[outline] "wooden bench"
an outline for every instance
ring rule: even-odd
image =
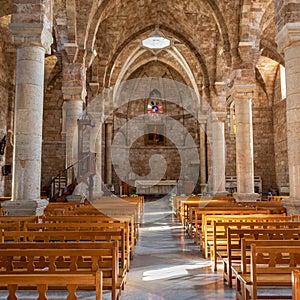
[[[52,243],[8,243],[0,244],[0,285],[4,285],[8,287],[9,293],[8,299],[17,299],[15,295],[17,288],[22,289],[35,288],[31,286],[36,285],[40,295],[40,299],[46,299],[46,292],[48,288],[55,289],[62,289],[61,285],[66,286],[69,291],[70,299],[77,299],[76,294],[76,290],[80,289],[85,290],[96,290],[96,299],[102,299],[100,270],[102,274],[102,289],[111,290],[112,295],[112,299],[120,299],[122,280],[118,276],[117,249],[118,247],[117,242],[104,242],[102,243],[56,243],[54,248]]]
[[[70,242],[64,243],[60,242],[55,244],[55,249],[52,243],[8,243],[0,244],[0,266],[7,272],[17,274],[21,271],[25,273],[32,272],[39,274],[43,274],[47,272],[51,273],[64,271],[66,277],[69,272],[88,273],[100,270],[102,273],[102,289],[111,291],[112,299],[120,299],[121,291],[124,287],[124,279],[120,273],[118,261],[118,241],[106,242],[91,243],[87,242],[75,243]],[[83,285],[79,284],[77,289],[84,290],[95,290],[95,286]],[[27,289],[30,287],[20,286],[19,289]],[[59,287],[48,287],[52,289],[59,289]],[[7,259],[10,253],[10,258]],[[0,277],[3,275],[0,272]]]
[[[44,211],[44,215],[63,215],[67,214],[75,209],[79,207],[84,206],[84,203],[74,202],[50,202],[47,206]]]
[[[128,237],[130,244],[132,258],[134,253],[134,245],[136,244],[137,236],[137,228],[133,216],[120,217],[115,219],[111,217],[103,215],[99,213],[94,215],[89,214],[85,215],[77,215],[55,216],[43,216],[42,223],[79,223],[83,224],[84,223],[101,223],[112,224],[114,223],[119,224],[124,223],[127,228],[128,225]],[[119,225],[122,226],[124,225]]]
[[[274,218],[273,215],[269,216],[253,215],[247,215],[243,218],[233,218],[227,217],[220,221],[218,217],[216,221],[212,216],[213,223],[212,230],[207,229],[205,233],[206,234],[205,239],[206,240],[205,247],[210,249],[210,251],[205,248],[205,253],[210,253],[210,257],[213,262],[214,270],[217,270],[217,260],[218,256],[222,259],[224,255],[227,256],[227,245],[228,241],[227,236],[228,232],[227,228],[244,229],[264,229],[296,228],[300,228],[300,222],[295,222],[289,221],[288,217],[280,217]],[[238,236],[235,240],[239,240]],[[234,242],[233,238],[230,239]]]
[[[124,278],[126,278],[126,274],[129,270],[130,262],[130,258],[126,252],[125,231],[124,227],[112,230],[94,231],[2,231],[1,238],[1,242],[4,243],[11,242],[9,243],[40,242],[51,242],[55,243],[62,242],[105,242],[118,241],[119,249],[119,264],[120,272]]]
[[[214,216],[220,215],[218,216],[234,216],[257,215],[270,215],[270,210],[254,209],[243,207],[241,208],[228,208],[202,209],[197,211],[196,214],[196,223],[194,239],[195,244],[198,245],[200,240],[200,246],[202,246],[202,240],[205,236],[205,232],[209,227],[213,228],[212,227],[213,222],[206,217],[211,215]]]
[[[217,218],[221,217],[222,219],[227,217],[233,220],[235,218],[245,218],[246,215],[251,217],[258,216],[270,216],[269,211],[259,210],[259,211],[251,209],[238,209],[231,210],[233,209],[224,210],[218,209],[216,210],[207,210],[199,212],[199,214],[201,221],[198,225],[195,237],[194,238],[195,243],[197,246],[200,240],[200,247],[202,252],[207,259],[209,255],[208,247],[206,247],[208,236],[213,236],[213,221]]]
[[[172,206],[176,216],[183,225],[186,226],[188,221],[189,215],[189,210],[194,207],[207,207],[205,206],[214,207],[227,206],[231,205],[236,205],[235,199],[232,197],[220,197],[200,196],[178,196],[173,198],[173,204]]]
[[[101,216],[102,218],[106,218],[117,221],[127,221],[132,229],[132,235],[135,245],[137,240],[140,222],[140,218],[138,211],[138,205],[129,203],[128,201],[120,200],[117,204],[113,205],[113,203],[109,204],[110,203],[103,203],[99,204],[95,203],[93,205],[89,204],[69,212],[68,215],[69,217],[76,216],[80,217],[89,216]],[[128,203],[123,206],[119,204],[120,201]]]
[[[137,229],[136,225],[132,216],[122,217],[115,219],[111,217],[103,215],[99,214],[93,215],[88,214],[86,215],[77,215],[55,216],[44,216],[42,219],[42,223],[48,223],[46,224],[55,223],[55,224],[62,223],[75,223],[79,224],[88,223],[101,223],[111,224],[115,223],[126,227],[128,226],[128,239],[130,244],[130,248],[131,256],[133,259],[134,251],[134,245],[136,244],[137,236]],[[122,222],[126,225],[121,225]]]
[[[105,223],[98,222],[96,223],[50,223],[30,224],[26,227],[28,231],[40,232],[42,231],[46,232],[51,231],[74,231],[81,232],[102,231],[100,232],[107,231],[109,232],[124,229],[125,233],[125,257],[127,265],[127,269],[131,268],[130,267],[130,261],[134,256],[134,245],[130,239],[129,226],[127,222]]]
[[[281,204],[275,203],[247,202],[239,202],[239,203],[219,201],[212,201],[207,203],[207,205],[199,207],[195,206],[189,208],[189,214],[187,224],[188,222],[187,231],[189,232],[189,236],[194,238],[196,245],[198,242],[199,236],[199,232],[201,232],[202,220],[202,214],[208,214],[209,211],[219,211],[224,212],[220,214],[225,214],[225,212],[236,211],[234,214],[245,214],[243,212],[248,210],[250,214],[256,213],[273,214],[277,214],[286,215],[286,209]],[[215,212],[210,214],[216,214]]]
[[[96,293],[95,298],[97,300],[102,300],[102,273],[99,269],[98,271],[82,274],[75,272],[64,273],[62,272],[51,274],[34,274],[30,273],[24,274],[1,274],[0,279],[0,285],[4,285],[7,286],[8,292],[8,299],[18,300],[16,293],[19,284],[31,286],[36,286],[39,295],[38,300],[47,300],[46,293],[49,286],[66,286],[68,293],[67,300],[76,300],[78,299],[76,295],[77,287],[80,284],[94,285]]]
[[[270,241],[266,241],[265,245],[260,245],[252,244],[251,246],[250,261],[251,259],[250,268],[250,273],[246,273],[238,274],[236,280],[236,298],[242,300],[247,299],[256,300],[258,297],[258,287],[284,287],[288,286],[292,287],[292,273],[294,269],[300,269],[300,241],[292,241],[294,245],[282,246],[282,241],[278,240],[276,245],[274,244],[269,247],[268,242]],[[264,295],[264,298],[281,299],[291,299],[292,297],[288,295],[272,295],[268,296]]]
[[[39,217],[35,216],[8,216],[4,215],[6,216],[0,216],[0,229],[11,230],[23,230],[25,227],[26,229],[26,224],[33,223],[38,223]]]
[[[293,270],[292,275],[292,286],[293,300],[300,300],[300,271],[298,270]]]
[[[250,246],[247,241],[252,241],[269,240],[271,244],[273,240],[282,240],[286,241],[291,240],[296,240],[300,239],[300,228],[292,229],[239,229],[228,227],[227,230],[227,250],[219,253],[217,249],[217,255],[222,258],[223,264],[223,272],[224,282],[228,282],[227,283],[230,288],[232,285],[232,280],[237,274],[241,273],[245,266],[241,266],[241,256],[246,257],[248,253],[246,251]]]

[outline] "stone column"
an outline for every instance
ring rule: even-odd
[[[62,89],[64,100],[66,103],[66,168],[78,161],[78,140],[73,138],[77,136],[77,132],[78,128],[77,123],[78,118],[82,115],[83,111],[83,103],[85,99],[86,95],[85,81],[86,75],[86,70],[83,64],[77,63],[68,63],[64,57],[63,70],[63,85]],[[70,172],[67,176],[67,181],[69,185],[72,181],[72,175]],[[67,53],[72,52],[69,47]]]
[[[260,196],[254,192],[254,173],[253,150],[253,140],[252,117],[252,100],[251,98],[255,90],[255,86],[248,85],[243,87],[235,88],[234,93],[234,97],[236,120],[236,155],[237,177],[237,192],[233,196],[239,201],[255,201]]]
[[[200,186],[201,192],[202,194],[207,192],[207,172],[206,167],[207,169],[206,154],[206,127],[207,117],[205,116],[199,116],[198,119],[200,125],[199,126],[199,133],[200,153]]]
[[[282,202],[286,207],[289,213],[300,213],[300,154],[299,156],[300,142],[299,136],[300,128],[300,87],[299,83],[300,69],[300,22],[296,23],[286,23],[277,35],[276,40],[280,51],[284,53],[285,60],[286,82],[287,93],[286,96],[287,126],[288,157],[289,171],[290,199],[283,200]]]
[[[12,25],[10,24],[13,40],[17,46],[16,84],[15,105],[14,143],[13,158],[12,201],[8,201],[2,204],[3,209],[10,215],[42,215],[49,201],[40,199],[41,171],[42,136],[43,114],[44,71],[44,59],[46,50],[49,54],[52,41],[52,37],[48,27],[40,23],[24,23],[19,21],[21,20],[26,22],[27,14],[20,16],[21,15],[14,16]]]
[[[83,103],[81,99],[77,100],[73,99],[75,100],[70,101],[66,101],[66,163],[65,167],[67,168],[73,164],[74,163],[78,161],[78,140],[73,138],[77,136],[77,132],[78,128],[77,123],[78,118],[81,116],[83,107]],[[72,180],[72,174],[68,174],[67,182],[70,184]]]
[[[224,124],[226,116],[226,113],[220,112],[213,112],[212,115],[212,194],[220,196],[227,196],[228,192],[225,189],[225,168],[226,164],[225,149],[225,139]]]
[[[103,114],[101,113],[94,113],[93,111],[92,116],[94,121],[95,119],[95,126],[92,130],[91,143],[91,147],[90,145],[91,152],[96,153],[96,174],[94,178],[94,189],[93,193],[94,197],[99,197],[103,195],[103,191],[102,187],[103,183],[102,178],[102,133],[103,119]]]
[[[108,118],[106,121],[106,132],[105,136],[106,142],[105,146],[106,162],[106,182],[109,187],[112,185],[112,148],[113,128],[113,122],[112,118]]]

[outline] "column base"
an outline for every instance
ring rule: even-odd
[[[48,204],[48,200],[42,199],[37,199],[35,200],[12,200],[3,202],[1,205],[3,209],[8,215],[13,216],[42,216],[44,213],[44,211]]]
[[[234,193],[233,196],[237,202],[256,202],[257,200],[260,196],[259,194],[255,193]]]
[[[212,194],[215,196],[222,197],[227,197],[229,193],[229,192],[225,190],[226,191],[218,191]]]
[[[287,215],[298,214],[300,214],[300,199],[286,198],[281,200],[281,204],[285,207],[287,211]]]
[[[203,194],[207,193],[208,185],[206,184],[200,184],[200,190],[202,194]]]

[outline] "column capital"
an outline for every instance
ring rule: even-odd
[[[212,122],[225,122],[227,114],[226,112],[212,112],[211,117]]]
[[[111,116],[107,117],[105,120],[105,124],[111,124],[112,126],[113,122],[113,117]]]
[[[62,89],[63,97],[64,101],[84,101],[85,98],[87,93],[85,88],[80,86],[75,87],[71,87],[63,86]]]
[[[234,101],[238,100],[247,99],[251,99],[254,95],[256,87],[256,85],[254,84],[251,84],[247,85],[235,85],[233,86],[231,94],[232,94],[233,98]]]
[[[280,30],[276,36],[276,44],[277,42],[279,52],[283,52],[286,48],[291,46],[292,44],[300,42],[300,22],[296,22],[294,23],[289,23],[285,24],[281,30]]]
[[[208,117],[207,113],[207,111],[204,115],[202,111],[198,112],[198,114],[197,119],[200,124],[206,124],[207,122]]]
[[[51,54],[51,45],[53,42],[53,38],[51,32],[41,23],[10,23],[9,27],[12,34],[12,40],[14,44],[18,47],[23,46],[33,46],[40,47],[44,48],[47,54]]]
[[[86,68],[84,64],[85,63],[69,63],[68,61],[64,61],[63,64],[63,80],[62,87],[63,97],[65,101],[74,100],[80,100],[84,101],[86,97],[87,93],[86,88]]]

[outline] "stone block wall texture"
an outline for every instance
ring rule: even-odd
[[[126,136],[124,124],[132,118],[145,114],[145,110],[149,99],[144,99],[139,101],[135,101],[126,106],[124,105],[115,116],[114,121],[114,135],[123,130],[123,139],[120,139],[120,143],[124,146],[130,148],[129,153],[129,159],[132,170],[138,176],[146,177],[151,171],[150,164],[150,158],[154,155],[160,155],[166,160],[166,172],[162,179],[175,180],[180,179],[182,167],[182,161],[186,164],[191,164],[195,161],[199,160],[199,146],[198,131],[199,125],[194,118],[183,118],[184,112],[178,105],[170,102],[164,101],[164,110],[166,114],[171,116],[174,112],[181,117],[175,120],[179,123],[177,128],[168,127],[167,123],[165,126],[165,141],[164,145],[156,145],[152,146],[147,143],[147,125],[155,125],[159,126],[164,123],[147,115],[144,120],[136,122],[134,130],[128,135],[126,143]],[[184,127],[193,139],[196,153],[198,153],[198,157],[188,157],[184,149],[186,145],[186,135],[180,132]],[[117,169],[113,177],[113,182],[116,186],[120,184],[117,174]],[[190,169],[192,174],[187,174],[183,173],[184,176],[191,177],[195,175],[192,165]],[[122,168],[122,158],[117,168]],[[170,136],[176,137],[176,140],[171,141]],[[182,151],[183,157],[180,156],[180,151]],[[195,172],[199,173],[196,167]],[[119,112],[122,111],[123,115]]]
[[[254,143],[253,147],[254,151],[254,175],[261,177],[263,185],[263,194],[266,194],[270,188],[274,188],[276,176],[275,171],[274,146],[273,131],[272,108],[262,88],[257,87],[256,92],[256,96],[253,100],[252,108],[253,128],[253,139]]]
[[[282,99],[281,93],[280,82],[279,77],[276,82],[275,90],[275,94],[273,104],[273,116],[274,138],[274,149],[275,159],[276,181],[276,186],[279,190],[283,187],[289,187],[289,170],[288,165],[287,142],[287,138],[286,115],[286,99]]]

